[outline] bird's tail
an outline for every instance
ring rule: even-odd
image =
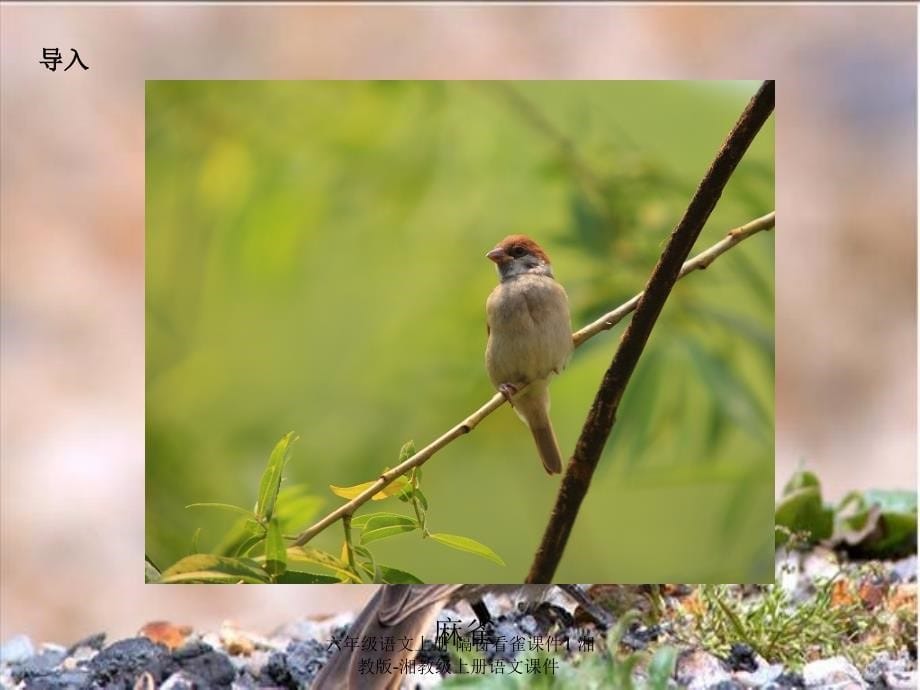
[[[547,473],[551,475],[562,473],[562,455],[549,416],[549,398],[546,381],[535,381],[513,398],[513,405],[518,415],[523,419],[530,429],[543,465]]]
[[[562,458],[558,443],[551,425],[547,424],[546,426],[531,426],[530,428],[542,462],[547,473],[551,475],[561,473],[562,467]]]

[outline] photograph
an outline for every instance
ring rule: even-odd
[[[148,81],[146,90],[146,550],[158,582],[523,583],[551,515],[567,464],[627,322],[578,333],[642,292],[683,209],[725,136],[759,84],[755,82]],[[774,341],[773,235],[759,232],[676,285],[634,370],[556,574],[558,582],[768,582],[773,574]],[[698,255],[737,228],[773,212],[774,169],[772,119],[744,154],[693,249]],[[511,403],[467,424],[463,434],[374,492],[373,482],[427,448],[496,395]]]

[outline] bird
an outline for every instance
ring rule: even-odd
[[[487,593],[525,596],[531,602],[539,602],[554,587],[558,587],[575,600],[600,629],[606,630],[612,623],[611,615],[596,604],[576,585],[450,584],[426,585],[382,585],[348,628],[347,639],[356,639],[356,646],[342,646],[322,668],[310,686],[312,690],[396,690],[405,676],[398,671],[414,658],[421,645],[422,636],[428,633],[442,608],[449,603],[470,599],[474,611],[483,625],[490,619],[482,597]],[[378,660],[390,673],[372,673],[371,669],[377,669]],[[385,640],[396,641],[389,652],[381,648]],[[362,647],[362,640],[371,641],[372,646],[369,650]]]
[[[564,368],[573,350],[570,313],[566,291],[555,279],[549,257],[536,241],[523,234],[512,234],[501,240],[485,257],[496,264],[499,282],[487,299],[486,305],[488,341],[485,353],[486,370],[494,387],[504,395],[518,415],[529,427],[545,470],[550,475],[561,473],[562,457],[549,415],[549,378]]]

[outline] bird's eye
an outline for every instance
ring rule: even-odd
[[[521,245],[516,245],[510,249],[510,255],[515,258],[519,258],[523,256],[526,252],[526,251]]]

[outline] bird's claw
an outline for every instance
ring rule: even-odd
[[[517,393],[517,387],[510,383],[503,383],[499,385],[498,390],[505,398],[513,407],[512,396]]]

